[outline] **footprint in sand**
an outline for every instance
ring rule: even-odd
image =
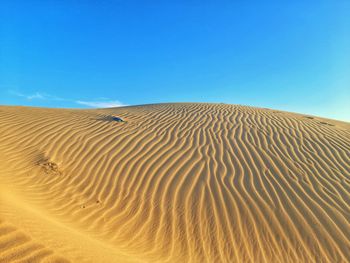
[[[57,175],[61,175],[61,172],[60,172],[57,164],[53,162],[48,159],[41,159],[35,164],[41,167],[43,171],[47,174]]]

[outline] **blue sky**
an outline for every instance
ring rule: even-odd
[[[163,1],[92,1],[11,1],[1,0],[0,5],[0,104],[80,108],[170,102],[222,102],[272,108],[309,114],[350,121],[350,1]]]

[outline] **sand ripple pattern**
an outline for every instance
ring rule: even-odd
[[[53,259],[57,252],[66,262],[97,262],[88,255],[100,255],[99,262],[205,262],[350,262],[350,124],[336,121],[267,109],[221,104],[178,103],[148,105],[96,110],[77,110],[12,107],[0,107],[0,189],[15,189],[8,195],[0,196],[0,262],[11,262],[12,253],[26,257],[41,255]],[[46,226],[46,234],[52,230],[52,239],[73,241],[51,242],[48,234],[42,241],[38,225]],[[33,212],[25,214],[11,212],[11,202]],[[118,116],[128,121],[124,123],[114,122],[109,116]],[[22,226],[20,217],[27,218],[28,223]],[[117,253],[111,259],[105,255],[113,252]],[[11,219],[14,226],[9,227],[6,222]]]

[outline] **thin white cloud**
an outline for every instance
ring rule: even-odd
[[[36,92],[32,94],[26,94],[12,90],[7,91],[13,95],[23,98],[27,100],[36,100],[57,101],[63,101],[77,104],[95,108],[106,108],[117,107],[126,106],[126,105],[117,100],[113,100],[106,98],[102,97],[94,100],[92,101],[78,100],[68,99],[62,98],[44,93],[40,92]]]
[[[28,100],[37,99],[46,99],[44,95],[37,92],[32,95],[30,95],[26,97]]]
[[[12,90],[8,92],[16,96],[24,98],[28,100],[37,99],[45,99],[45,96],[42,94],[38,92],[36,92],[33,94],[29,94],[29,95],[14,91],[13,92]]]
[[[83,105],[95,108],[104,108],[119,107],[126,106],[126,105],[116,100],[112,101],[84,101],[78,100],[74,102],[81,105]]]
[[[61,98],[47,94],[39,92],[36,92],[32,94],[23,94],[23,93],[11,90],[10,89],[9,93],[16,96],[24,98],[28,100],[40,99],[41,100],[52,100],[61,101],[65,101],[66,99]]]

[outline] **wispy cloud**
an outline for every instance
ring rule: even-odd
[[[24,98],[28,100],[36,100],[34,99],[47,100],[64,101],[66,101],[66,99],[60,98],[59,97],[50,95],[45,93],[37,92],[30,94],[23,94],[23,93],[11,90],[10,89],[9,93],[16,96]]]
[[[120,101],[102,97],[91,101],[82,100],[78,99],[78,100],[62,98],[45,93],[40,92],[36,92],[31,94],[25,94],[17,91],[9,90],[8,92],[13,95],[19,97],[23,98],[30,101],[35,100],[56,101],[62,101],[75,104],[82,105],[94,108],[105,108],[118,107],[125,106],[127,105],[120,102]]]
[[[38,93],[36,93],[32,95],[27,96],[27,99],[31,100],[34,99],[45,99],[44,95],[37,92]]]
[[[106,108],[117,107],[126,106],[126,105],[116,100],[112,101],[84,101],[78,100],[74,102],[81,105],[83,105],[95,108]]]
[[[19,92],[13,91],[9,91],[11,94],[16,96],[24,98],[28,100],[39,99],[45,99],[45,96],[42,94],[38,92],[36,92],[32,94],[24,94]]]

